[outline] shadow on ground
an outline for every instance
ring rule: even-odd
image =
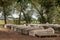
[[[58,37],[54,38],[42,38],[34,37],[26,35],[22,35],[19,33],[13,31],[9,29],[4,28],[0,28],[0,40],[60,40],[60,37],[56,38]]]

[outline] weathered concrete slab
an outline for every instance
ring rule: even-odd
[[[38,35],[39,36],[43,35],[47,35],[54,34],[55,33],[54,29],[50,28],[42,30],[33,30],[29,32],[29,35],[33,36]]]
[[[14,24],[6,24],[5,26],[4,24],[4,28],[8,28],[11,29],[11,26]]]
[[[30,31],[35,30],[43,30],[45,28],[41,27],[28,27],[23,29],[23,34],[29,34]]]

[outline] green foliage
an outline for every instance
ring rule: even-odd
[[[60,0],[56,0],[56,5],[60,5]]]
[[[39,22],[44,24],[45,22],[46,24],[46,18],[42,16],[43,17],[38,17],[38,20]]]
[[[40,5],[48,9],[52,7],[53,5],[54,7],[54,1],[50,0],[42,0],[38,3],[42,4]]]
[[[3,13],[5,22],[6,25],[7,21],[6,23],[6,16],[9,14],[6,14],[10,12],[11,11],[7,8],[9,8],[9,6],[11,6],[15,0],[0,0],[0,5],[2,8]]]
[[[56,14],[56,13],[54,13],[56,10],[60,6],[60,0],[0,0],[0,11],[3,11],[4,18],[6,22],[6,17],[11,14],[10,13],[12,10],[14,10],[14,9],[17,10],[18,12],[20,12],[19,18],[20,18],[19,21],[17,23],[21,21],[21,11],[23,13],[24,19],[22,19],[26,21],[26,23],[31,23],[31,19],[32,18],[29,12],[28,13],[25,13],[26,10],[28,6],[27,6],[29,2],[33,6],[34,9],[36,9],[39,14],[39,16],[38,16],[38,20],[40,23],[47,23],[48,22],[48,23],[52,23],[53,22],[53,17],[55,17],[55,15],[54,14]],[[60,17],[60,15],[57,13],[58,15],[56,16],[56,20],[59,20]],[[44,10],[46,11],[43,13]],[[40,8],[39,6],[41,6]],[[59,12],[60,10],[58,10]],[[45,14],[45,16],[43,16]],[[12,6],[14,6],[12,7]],[[16,4],[15,4],[16,3]],[[15,5],[14,5],[15,4]],[[32,12],[32,11],[31,11]],[[32,13],[33,14],[33,13]],[[16,21],[17,21],[17,20]]]

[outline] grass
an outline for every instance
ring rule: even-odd
[[[11,23],[12,25],[13,21],[9,20],[7,20],[7,23],[10,24]],[[0,20],[0,24],[5,24],[4,20]]]
[[[7,23],[10,24],[18,24],[18,21],[14,22],[13,20],[7,20]],[[33,24],[40,23],[38,21],[32,21],[31,24]],[[0,24],[4,24],[4,20],[0,20]],[[21,24],[25,24],[26,22],[25,21],[21,21]]]
[[[4,24],[4,20],[0,20],[0,24]]]

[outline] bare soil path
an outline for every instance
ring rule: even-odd
[[[42,38],[34,37],[26,35],[21,35],[21,34],[8,29],[4,28],[0,28],[0,40],[60,40],[60,37],[52,38]]]

